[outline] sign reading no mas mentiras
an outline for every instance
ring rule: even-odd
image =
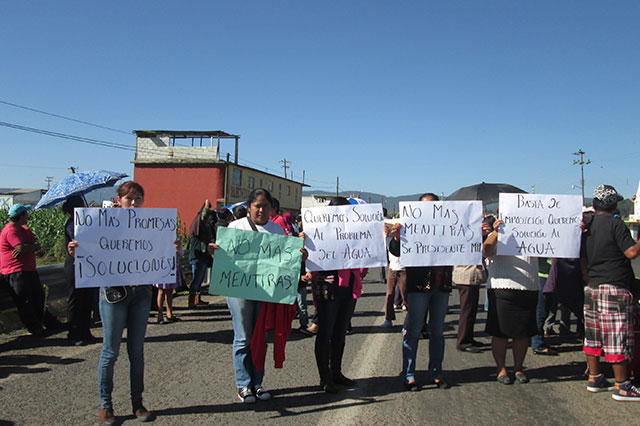
[[[302,209],[302,217],[303,229],[306,235],[305,244],[309,254],[306,264],[307,271],[316,271],[376,267],[387,265],[384,229],[384,217],[381,204],[359,204],[355,205],[317,207]]]
[[[582,211],[582,200],[580,196],[568,195],[526,194],[500,194],[499,203],[499,215],[505,225],[499,230],[497,255],[515,255],[535,257],[578,258],[580,246]]]
[[[249,300],[288,304],[295,304],[301,269],[301,249],[303,245],[302,238],[222,227],[218,229],[217,244],[221,247],[215,251],[214,259],[209,290],[211,294],[231,296]]]
[[[143,208],[75,208],[74,213],[75,240],[79,243],[75,253],[75,280],[77,288],[109,286],[141,285],[172,282],[176,280],[176,253],[175,249],[177,209]]]
[[[418,201],[399,203],[402,224],[401,237],[400,263],[404,266],[476,265],[482,263],[482,237],[481,233],[482,213],[482,203],[478,201]]]

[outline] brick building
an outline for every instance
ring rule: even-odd
[[[239,136],[220,131],[187,131],[139,130],[136,133],[136,150],[134,164],[134,177],[145,189],[145,207],[176,207],[182,221],[188,226],[205,199],[209,199],[216,206],[230,205],[247,199],[248,195],[252,189],[262,187],[268,189],[280,202],[282,210],[296,213],[300,212],[303,183],[298,182],[238,164],[238,152]],[[220,158],[220,144],[233,141],[235,145],[234,161]]]

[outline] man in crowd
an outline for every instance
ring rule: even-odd
[[[28,222],[30,205],[25,205],[18,203],[12,206],[9,211],[9,221],[2,230],[0,234],[0,258],[1,272],[8,283],[21,320],[32,335],[40,336],[44,334],[43,323],[47,329],[52,330],[60,329],[62,324],[45,309],[45,297],[43,288],[36,269],[36,251],[40,249],[40,245],[31,230],[25,226]]]
[[[585,301],[584,305],[585,327],[584,350],[589,368],[588,391],[597,392],[613,390],[612,398],[619,401],[640,401],[640,392],[629,381],[628,362],[632,356],[633,342],[632,317],[633,299],[630,288],[634,275],[630,260],[640,256],[640,244],[633,240],[628,229],[622,220],[614,215],[618,202],[624,200],[611,185],[600,185],[594,190],[593,201],[595,216],[584,225],[581,258],[584,272],[588,285],[585,289]],[[616,383],[612,387],[600,371],[599,360],[603,354],[605,362],[612,363]]]

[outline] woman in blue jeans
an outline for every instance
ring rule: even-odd
[[[114,367],[118,357],[124,328],[127,327],[127,350],[130,367],[130,392],[133,414],[141,422],[152,420],[152,414],[144,406],[142,402],[142,395],[144,388],[144,343],[152,296],[151,286],[146,285],[138,286],[114,287],[101,288],[99,306],[103,330],[103,344],[98,366],[98,389],[100,400],[100,422],[104,425],[112,425],[117,422],[113,410],[112,398]],[[144,191],[141,185],[133,181],[126,181],[117,190],[119,205],[123,208],[141,208],[144,203]],[[73,256],[78,243],[72,240],[68,245],[68,253]],[[126,290],[126,297],[122,300],[116,302],[112,296],[114,291],[123,294]],[[109,301],[106,295],[109,291]]]
[[[264,371],[259,371],[254,367],[251,354],[251,340],[262,302],[249,300],[233,297],[227,297],[227,303],[231,313],[234,332],[233,347],[233,362],[238,398],[245,403],[255,403],[257,399],[264,400],[271,400],[271,394],[262,386]],[[273,199],[268,191],[262,188],[257,188],[250,193],[247,202],[248,216],[229,223],[229,228],[285,235],[284,228],[269,220],[272,207]],[[220,248],[217,244],[211,244],[212,249]],[[302,248],[304,261],[306,251]]]
[[[451,386],[443,379],[442,364],[444,356],[445,345],[443,333],[444,321],[448,306],[448,301],[452,286],[452,266],[439,266],[435,267],[406,267],[406,286],[408,310],[403,333],[403,361],[402,374],[406,390],[417,391],[420,387],[415,378],[418,345],[420,334],[428,314],[429,320],[429,371],[433,382],[440,388],[446,389]],[[389,252],[395,256],[400,256],[400,234],[401,224],[395,224],[391,230],[392,238],[389,244]],[[437,201],[438,197],[430,192],[421,196],[420,201]]]

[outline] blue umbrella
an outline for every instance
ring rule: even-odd
[[[368,204],[363,200],[359,198],[351,197],[346,199],[351,203],[349,204]]]
[[[127,174],[103,170],[97,171],[83,172],[72,174],[65,178],[50,188],[37,204],[35,209],[48,208],[62,202],[69,197],[73,195],[82,195],[87,192],[97,189],[112,186],[121,179],[128,176]]]

